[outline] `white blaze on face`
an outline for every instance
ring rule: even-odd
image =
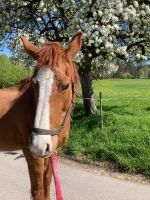
[[[43,68],[39,70],[37,74],[36,79],[38,81],[39,87],[39,94],[36,112],[35,118],[34,125],[35,128],[44,129],[50,130],[50,108],[49,99],[51,95],[52,87],[54,80],[54,73],[51,69],[47,68]],[[50,148],[50,152],[52,149],[52,145],[51,136],[49,135],[37,135],[33,133],[33,139],[32,143],[31,150],[34,154],[42,154],[44,155],[46,147],[47,143],[48,144]]]
[[[34,126],[36,128],[46,129],[50,129],[50,124],[49,117],[50,111],[49,98],[51,94],[53,81],[54,81],[54,73],[51,69],[47,68],[43,69],[40,69],[37,74],[36,79],[38,81],[39,85],[39,95],[37,107],[35,119]]]

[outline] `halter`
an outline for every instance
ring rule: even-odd
[[[62,122],[59,128],[55,129],[49,129],[51,130],[37,128],[33,127],[32,130],[36,135],[58,135],[62,132],[61,131],[64,127],[67,121],[68,117],[69,117],[73,107],[75,103],[74,101],[74,97],[76,96],[75,88],[75,84],[73,80],[72,83],[72,99],[68,109]]]

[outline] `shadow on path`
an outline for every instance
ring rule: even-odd
[[[14,160],[17,160],[21,158],[24,158],[24,155],[22,153],[14,151],[7,151],[9,152],[4,152],[5,155],[10,155],[15,156]]]

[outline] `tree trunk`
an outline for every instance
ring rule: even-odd
[[[96,103],[94,98],[94,94],[92,81],[92,77],[91,70],[80,70],[79,75],[80,73],[80,78],[82,90],[83,100],[84,107],[85,113],[86,115],[90,115],[94,113],[97,109],[96,107]]]

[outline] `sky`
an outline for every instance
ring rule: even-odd
[[[9,57],[11,56],[11,55],[10,51],[6,45],[5,44],[3,50],[0,50],[0,54],[4,54]]]

